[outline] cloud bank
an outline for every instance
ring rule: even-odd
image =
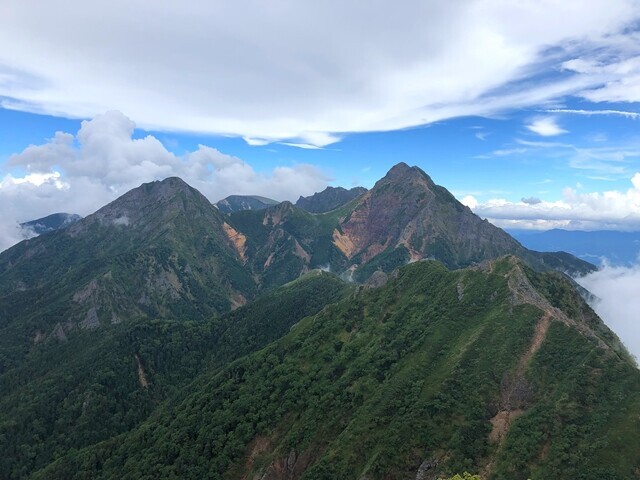
[[[636,173],[631,179],[631,187],[626,191],[613,191],[582,193],[572,188],[565,188],[561,200],[553,202],[542,200],[538,198],[523,198],[517,202],[497,198],[481,203],[474,197],[469,195],[463,198],[462,202],[482,217],[503,228],[519,228],[545,230],[553,228],[561,228],[575,230],[640,230],[640,173]]]
[[[120,112],[112,111],[83,122],[77,134],[59,132],[46,144],[29,146],[23,151],[10,157],[0,180],[0,252],[23,238],[17,223],[37,218],[56,212],[66,212],[87,215],[129,190],[142,183],[177,175],[199,190],[213,202],[232,194],[257,194],[280,200],[295,199],[300,195],[308,195],[326,188],[328,178],[318,168],[307,164],[275,167],[269,174],[258,174],[250,165],[238,158],[224,154],[215,149],[202,145],[196,150],[179,157],[168,151],[156,137],[131,138],[136,124]]]
[[[26,0],[0,3],[0,105],[7,108],[87,119],[112,108],[126,111],[142,128],[242,136],[253,146],[279,140],[302,146],[323,146],[335,142],[345,133],[394,130],[464,115],[490,115],[512,108],[544,104],[567,95],[579,95],[592,102],[640,100],[640,41],[631,32],[640,16],[640,4],[633,0],[549,1],[465,0],[454,2],[412,0],[393,5],[377,0],[366,3],[331,0],[320,2],[278,1],[205,2],[190,0],[152,5],[142,0],[88,2]]]
[[[621,339],[630,352],[638,359],[640,359],[640,318],[638,314],[640,310],[640,296],[638,290],[640,283],[640,265],[631,268],[606,266],[599,271],[577,279],[578,283],[599,298],[592,306],[596,312],[605,322]]]

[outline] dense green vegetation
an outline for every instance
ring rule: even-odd
[[[285,202],[263,210],[222,214],[194,189],[174,178],[141,186],[67,229],[23,242],[0,255],[0,479],[187,478],[282,478],[282,472],[295,479],[360,479],[414,478],[427,471],[429,480],[468,471],[493,479],[629,478],[638,470],[639,373],[627,352],[584,302],[568,278],[546,270],[588,271],[592,266],[566,254],[539,254],[526,250],[505,233],[477,217],[420,170],[400,163],[368,193],[326,213],[312,214]],[[440,259],[407,265],[392,275],[376,275],[376,287],[347,285],[333,275],[309,269],[330,269],[364,282],[378,271],[389,272],[419,257]],[[520,255],[531,267],[513,257],[495,258],[506,253]]]
[[[149,419],[130,432],[86,449],[71,450],[33,477],[45,479],[68,478],[238,478],[285,468],[304,479],[413,478],[424,461],[434,464],[439,477],[466,471],[484,471],[495,479],[601,478],[630,479],[640,466],[638,453],[640,373],[614,342],[582,335],[576,328],[553,319],[539,349],[529,360],[527,355],[545,312],[532,304],[518,302],[509,284],[526,266],[506,258],[492,266],[491,272],[479,269],[451,272],[436,262],[420,262],[401,269],[398,276],[379,289],[362,289],[299,323],[285,337],[220,369],[203,371],[179,400],[163,404]],[[504,408],[518,412],[503,440],[491,442],[492,420]],[[558,276],[546,277],[528,270],[532,283],[545,283],[548,291],[561,291],[566,280]],[[560,297],[548,299],[581,315],[590,309],[577,297],[563,305]]]
[[[204,369],[215,371],[235,359],[259,349],[288,332],[290,327],[304,317],[316,313],[326,305],[342,298],[348,291],[348,287],[333,275],[314,272],[261,298],[248,306],[212,320],[196,322],[185,320],[142,320],[110,326],[99,331],[82,331],[70,336],[66,342],[46,342],[33,347],[20,367],[11,369],[0,376],[0,478],[24,478],[32,471],[45,465],[69,450],[94,444],[129,430],[146,418],[164,399],[178,399],[183,388]],[[146,386],[141,384],[137,361],[143,370]]]

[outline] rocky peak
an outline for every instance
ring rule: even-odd
[[[163,180],[146,183],[129,191],[123,195],[71,227],[69,231],[72,235],[81,231],[88,225],[94,223],[99,223],[103,225],[128,226],[135,226],[140,224],[159,223],[179,212],[195,212],[203,209],[217,211],[202,194],[178,177],[170,177]]]
[[[265,210],[265,213],[263,219],[263,225],[268,225],[275,226],[280,224],[291,215],[294,211],[294,205],[289,201],[284,201],[276,205]]]
[[[324,213],[340,207],[368,191],[363,187],[355,187],[349,190],[342,187],[333,187],[329,186],[324,190],[307,197],[300,196],[295,205],[295,206],[312,213]]]
[[[378,183],[396,182],[400,181],[404,182],[409,181],[415,182],[416,181],[423,181],[428,180],[431,184],[432,182],[430,178],[423,170],[416,166],[412,167],[403,162],[400,162],[392,167],[382,179],[377,182]]]

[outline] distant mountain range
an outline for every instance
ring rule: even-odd
[[[541,232],[535,232],[518,230],[508,231],[527,248],[540,251],[564,251],[590,262],[598,264],[605,259],[609,264],[629,266],[637,263],[640,252],[640,232],[600,231],[570,231],[557,229]]]
[[[338,208],[346,204],[352,200],[367,192],[367,189],[363,187],[355,187],[349,190],[341,187],[327,187],[326,189],[311,196],[306,197],[300,196],[294,206],[301,208],[311,213],[325,213]]]
[[[399,163],[369,191],[357,191],[336,208],[328,201],[337,192],[309,197],[328,212],[312,213],[287,202],[254,209],[242,196],[228,215],[178,177],[144,184],[70,226],[22,242],[0,254],[0,460],[0,479],[258,478],[263,480],[416,478],[433,480],[469,470],[489,479],[538,478],[628,479],[640,470],[637,446],[640,442],[640,371],[620,342],[587,305],[567,273],[588,273],[596,267],[567,253],[530,251],[502,230],[476,216],[420,169]]]
[[[241,195],[231,195],[222,200],[218,201],[215,205],[222,213],[231,213],[239,211],[252,210],[261,210],[280,203],[278,201],[264,197],[259,196]]]
[[[50,232],[66,227],[75,223],[82,218],[81,215],[65,213],[55,213],[44,217],[19,224],[25,232],[26,236],[30,237],[32,236]]]
[[[306,197],[300,196],[295,205],[297,207],[312,213],[325,213],[340,207],[366,192],[368,190],[363,187],[355,187],[349,190],[339,187],[327,187],[326,189],[313,195]],[[215,205],[221,212],[228,214],[241,211],[252,210],[262,210],[281,203],[277,201],[266,197],[251,195],[231,195],[222,200],[218,201]]]

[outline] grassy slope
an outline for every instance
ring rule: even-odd
[[[129,430],[142,421],[165,399],[178,397],[182,387],[190,382],[206,364],[209,371],[215,371],[236,358],[259,349],[288,332],[290,327],[299,320],[342,298],[349,289],[345,284],[330,274],[314,272],[257,300],[248,306],[212,320],[196,322],[184,320],[143,320],[106,327],[96,332],[81,331],[71,336],[66,343],[49,342],[34,346],[21,365],[0,375],[0,472],[0,478],[22,478],[73,448],[82,448]],[[139,383],[136,355],[144,370],[149,386],[143,389]]]
[[[501,261],[491,273],[478,270],[450,272],[436,262],[423,262],[401,269],[398,279],[377,290],[365,290],[300,322],[288,335],[258,352],[239,359],[221,371],[204,372],[194,383],[189,396],[160,410],[136,430],[90,449],[71,452],[33,478],[239,478],[266,471],[270,479],[285,471],[304,479],[413,478],[423,460],[438,462],[438,474],[483,470],[494,478],[542,478],[629,479],[640,465],[637,452],[631,447],[640,441],[638,428],[640,375],[634,365],[614,345],[601,349],[573,328],[552,320],[545,341],[530,361],[521,365],[544,311],[530,304],[515,305],[508,284],[509,262]],[[517,407],[523,410],[501,444],[488,442],[492,418],[502,406],[506,379],[519,377],[526,387]],[[528,272],[539,283],[555,284],[558,291],[564,279]],[[579,304],[561,307],[583,313],[589,307]]]

